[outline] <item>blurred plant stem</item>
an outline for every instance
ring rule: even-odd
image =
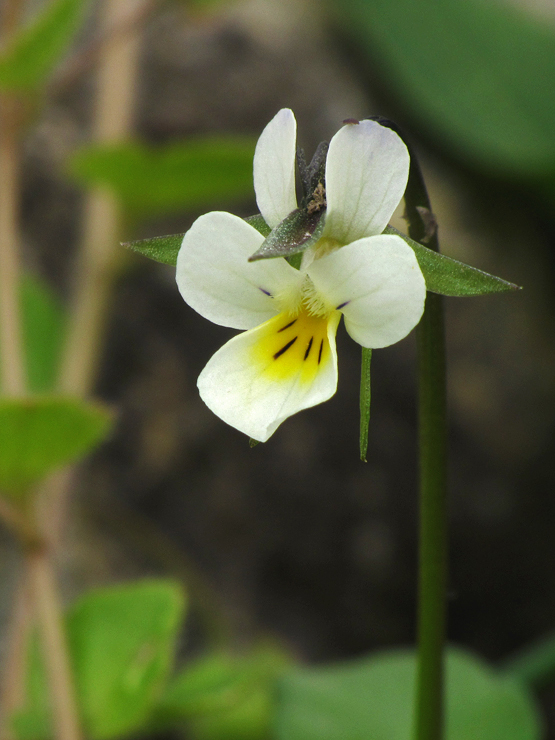
[[[60,606],[56,591],[55,579],[48,550],[44,548],[34,549],[38,537],[27,511],[2,499],[0,517],[18,536],[24,550],[27,575],[23,578],[16,596],[9,635],[12,641],[5,664],[0,701],[4,713],[0,732],[3,738],[12,738],[8,718],[24,698],[27,636],[31,622],[31,602],[35,601],[40,626],[42,630],[45,661],[50,678],[54,722],[59,740],[79,740],[80,732]],[[15,94],[4,92],[0,97],[0,309],[1,376],[3,393],[9,396],[22,397],[26,395],[25,359],[20,308],[20,241],[19,218],[20,196],[20,172],[21,102]],[[17,31],[23,8],[19,0],[9,0],[4,4],[0,42],[7,43]]]
[[[19,217],[20,180],[20,151],[18,117],[19,101],[15,95],[4,92],[0,97],[0,298],[0,343],[3,348],[0,377],[4,394],[12,396],[24,395],[26,385],[19,296],[20,274]],[[0,43],[5,44],[17,29],[19,19],[22,13],[22,4],[20,0],[5,0],[0,21]]]
[[[113,195],[96,190],[90,193],[86,200],[84,226],[74,291],[68,339],[59,386],[59,391],[82,395],[91,391],[112,286],[117,270],[115,257],[121,225],[121,214]],[[57,737],[61,740],[75,740],[80,736],[59,604],[49,550],[45,547],[28,556],[28,582],[21,580],[9,631],[14,648],[6,661],[5,674],[8,679],[3,688],[5,714],[11,713],[20,702],[25,670],[25,648],[30,625],[27,590],[30,583],[41,627],[51,688]],[[3,100],[0,136],[0,311],[0,336],[2,343],[2,378],[4,391],[12,395],[24,395],[25,385],[19,304],[18,225],[19,169],[18,126],[12,111],[17,101]],[[115,141],[126,137],[130,130],[137,70],[139,35],[135,31],[102,48],[100,60],[94,137],[99,141]],[[44,488],[40,509],[42,516],[41,529],[47,534],[50,547],[59,544],[61,523],[69,490],[71,474],[56,475]],[[103,6],[102,26],[105,33],[122,23],[141,3],[128,0],[106,0]],[[22,9],[21,0],[9,0],[3,11],[3,39],[9,38],[14,31]],[[6,727],[5,736],[10,736]]]
[[[2,391],[5,395],[16,396],[24,395],[26,386],[19,294],[20,275],[19,214],[20,188],[19,184],[20,156],[18,117],[18,102],[15,96],[4,92],[0,97],[0,340],[2,349],[0,367]],[[31,617],[29,588],[24,575],[14,603],[10,627],[7,634],[7,645],[0,688],[0,737],[4,740],[11,740],[12,734],[9,725],[9,716],[24,700],[24,669],[26,654],[26,641]],[[5,0],[0,18],[0,43],[5,44],[17,30],[23,9],[22,0]],[[0,516],[9,526],[13,526],[12,516],[19,517],[18,512],[2,500],[2,510]]]

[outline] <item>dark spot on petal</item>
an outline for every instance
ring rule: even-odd
[[[318,364],[320,364],[322,355],[323,349],[324,340],[322,338],[320,345],[318,357]]]
[[[298,319],[295,319],[293,320],[278,330],[278,334],[279,333],[285,330],[293,325],[297,320]]]
[[[261,287],[258,288],[265,294],[270,297],[272,297],[272,294],[268,291]]]
[[[313,337],[311,337],[306,350],[305,352],[304,359],[305,361],[308,357],[313,343]]]
[[[336,307],[336,310],[339,310],[344,307],[350,303],[350,301],[349,300],[342,303]]]
[[[295,337],[285,345],[277,352],[273,355],[273,359],[277,359],[287,351],[296,341],[298,337]]]

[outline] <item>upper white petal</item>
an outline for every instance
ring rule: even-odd
[[[299,284],[303,277],[282,258],[264,260],[248,263],[248,257],[259,248],[263,241],[262,235],[255,229],[240,218],[226,212],[211,212],[198,218],[185,235],[177,260],[176,280],[181,294],[185,301],[200,314],[214,323],[238,329],[250,329],[278,313],[280,309],[273,297],[277,293],[291,290],[294,284]]]
[[[317,372],[308,381],[304,374],[306,363],[298,362],[298,369],[290,373],[284,378],[276,377],[273,358],[256,352],[261,344],[275,328],[272,323],[279,320],[283,322],[282,315],[256,328],[235,337],[225,344],[210,360],[198,378],[198,386],[201,397],[210,409],[223,420],[254,439],[265,442],[285,419],[298,412],[327,400],[335,393],[337,385],[337,358],[335,344],[335,334],[340,316],[338,313],[327,325],[327,336],[329,343],[326,356],[317,366]],[[313,359],[316,363],[318,356],[318,347],[313,347]]]
[[[317,289],[329,304],[343,312],[347,331],[355,341],[365,347],[376,348],[384,347],[403,339],[420,320],[424,307],[426,291],[425,281],[413,251],[400,237],[392,235],[380,235],[359,240],[337,250],[313,262],[307,271]]]
[[[293,112],[289,109],[281,109],[264,129],[257,143],[254,158],[254,185],[258,207],[268,225],[273,228],[292,211],[297,208],[295,185],[296,139],[296,122]]]
[[[399,136],[391,130],[373,121],[364,120],[357,124],[347,124],[331,140],[326,163],[326,187],[327,209],[324,235],[346,244],[362,238],[382,233],[404,193],[407,182],[410,162],[407,148]]]

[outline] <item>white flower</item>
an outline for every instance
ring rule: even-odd
[[[325,187],[327,207],[323,237],[304,253],[300,271],[293,268],[283,257],[249,262],[265,238],[243,219],[224,212],[212,212],[200,217],[186,234],[177,260],[177,283],[184,300],[196,311],[214,323],[245,331],[227,342],[210,360],[198,378],[199,394],[210,409],[223,420],[258,441],[266,441],[287,417],[329,399],[336,391],[338,374],[335,335],[342,314],[348,334],[365,348],[381,348],[397,342],[410,332],[422,315],[426,291],[424,279],[412,249],[398,236],[381,234],[405,192],[410,160],[404,143],[394,132],[370,120],[344,126],[331,140],[326,162]],[[266,127],[257,144],[254,160],[254,183],[258,207],[268,225],[273,228],[297,207],[295,184],[296,123],[292,111],[283,108]]]

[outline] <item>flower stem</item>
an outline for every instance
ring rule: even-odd
[[[418,608],[418,657],[415,732],[416,740],[440,740],[443,736],[444,693],[443,656],[446,626],[447,525],[446,506],[446,415],[445,392],[445,353],[442,296],[428,293],[425,313],[417,331],[419,375],[420,514]]]
[[[419,388],[419,477],[420,503],[418,610],[417,639],[418,643],[414,734],[415,740],[441,740],[444,734],[444,650],[446,627],[446,590],[448,549],[447,538],[446,481],[447,448],[445,346],[443,300],[441,296],[428,292],[424,314],[417,329]],[[377,118],[378,122],[394,130],[404,139],[409,151],[411,164],[405,198],[405,213],[411,238],[439,252],[436,224],[422,174],[415,153],[397,126],[388,120]]]
[[[420,505],[418,607],[418,621],[417,636],[418,645],[417,680],[414,735],[417,740],[441,740],[444,734],[444,650],[446,627],[446,590],[448,549],[447,542],[446,478],[447,452],[445,345],[443,297],[428,292],[424,314],[417,329],[419,390],[419,477]],[[429,247],[439,251],[436,225],[422,174],[414,153],[409,147],[411,162],[409,181],[405,195],[406,213],[411,238],[428,243]]]

